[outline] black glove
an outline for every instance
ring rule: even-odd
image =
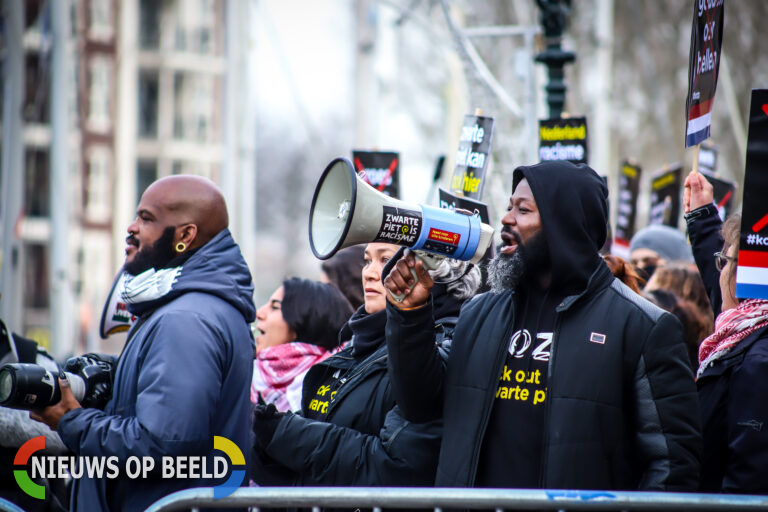
[[[278,412],[274,404],[271,403],[267,405],[259,404],[255,406],[253,418],[253,424],[252,428],[255,435],[255,444],[257,449],[264,451],[272,439],[279,423],[285,414]]]

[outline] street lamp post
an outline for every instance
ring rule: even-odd
[[[537,4],[541,11],[541,22],[544,32],[546,48],[535,56],[535,61],[546,65],[548,69],[548,76],[549,80],[545,88],[547,92],[547,100],[550,118],[556,118],[561,116],[565,103],[566,85],[564,81],[564,66],[574,61],[576,56],[574,52],[563,50],[561,46],[562,37],[567,21],[567,16],[570,10],[571,0],[537,0]]]

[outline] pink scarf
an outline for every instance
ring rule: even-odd
[[[754,332],[768,325],[768,300],[758,299],[749,299],[742,302],[735,308],[723,311],[716,320],[714,333],[701,342],[699,349],[699,358],[700,364],[697,374],[697,379],[709,364],[725,355],[742,340]]]
[[[301,408],[301,389],[305,373],[314,365],[322,361],[332,354],[324,348],[313,344],[297,342],[292,342],[265,348],[259,351],[254,361],[254,369],[251,387],[251,399],[252,403],[258,403],[260,395],[265,403],[274,403],[279,411],[293,411]]]

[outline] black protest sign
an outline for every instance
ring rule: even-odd
[[[494,122],[494,118],[468,115],[465,118],[460,137],[459,144],[455,159],[455,165],[450,187],[451,192],[456,195],[477,199],[481,197],[491,149]]]
[[[652,177],[651,184],[651,207],[649,224],[662,224],[677,228],[681,207],[681,174],[682,168],[678,163],[660,170]]]
[[[421,231],[422,221],[422,215],[421,211],[407,209],[388,206],[382,206],[382,219],[380,229],[374,241],[411,246],[415,244],[419,237]]]
[[[689,59],[688,92],[686,100],[686,148],[699,144],[710,136],[711,113],[712,105],[716,90],[721,55],[724,15],[724,0],[693,0],[694,7]]]
[[[489,214],[487,204],[464,197],[458,197],[439,187],[439,207],[445,209],[456,210],[457,208],[466,210],[473,213],[474,215],[478,215],[483,223],[490,224]]]
[[[399,154],[395,152],[363,151],[356,150],[352,153],[355,168],[359,176],[367,183],[380,192],[395,198],[399,198]]]
[[[697,159],[697,170],[706,176],[714,176],[717,171],[718,154],[719,152],[718,148],[713,144],[704,141],[699,147]]]
[[[722,220],[728,217],[732,211],[734,201],[736,186],[734,182],[724,180],[714,176],[704,175],[707,180],[713,185],[714,203],[717,206],[718,212]]]
[[[768,194],[768,89],[752,90],[745,172],[740,241],[736,282],[736,298],[755,298],[768,299],[768,202],[766,198]]]
[[[572,118],[558,118],[539,120],[539,161],[569,161],[573,163],[587,163],[588,159],[587,134],[587,121],[585,117],[576,117]]]
[[[635,231],[637,208],[637,200],[639,193],[639,188],[641,172],[641,167],[626,161],[622,163],[619,174],[619,188],[618,211],[615,229],[615,242],[619,245],[629,247],[629,243],[634,235]]]

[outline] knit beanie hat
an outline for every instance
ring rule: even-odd
[[[638,231],[632,238],[630,244],[630,253],[635,250],[644,248],[652,250],[659,254],[659,256],[668,262],[677,261],[693,262],[693,257],[691,248],[686,239],[685,235],[677,229],[664,225],[652,225]]]

